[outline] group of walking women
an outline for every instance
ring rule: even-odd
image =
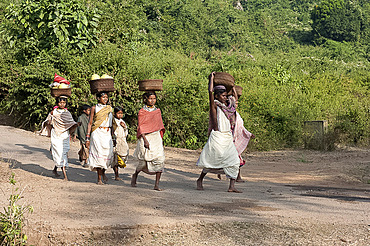
[[[209,133],[209,138],[196,164],[203,169],[197,181],[197,190],[203,190],[203,180],[208,172],[220,174],[224,173],[230,179],[229,192],[241,192],[235,188],[235,181],[242,181],[239,168],[245,163],[241,156],[249,141],[254,135],[250,133],[244,128],[242,119],[236,111],[238,97],[234,87],[230,96],[223,85],[214,86],[214,72],[209,75],[209,102],[210,106]],[[118,109],[113,112],[113,108],[109,104],[108,93],[101,92],[96,95],[98,103],[91,108],[87,123],[85,139],[81,151],[86,148],[88,155],[86,165],[93,171],[97,171],[97,184],[103,184],[109,181],[105,173],[109,166],[114,168],[118,180],[118,167],[114,152],[115,146],[120,145],[117,130],[121,127],[127,131],[127,126],[122,119],[123,112]],[[139,110],[138,117],[137,137],[138,141],[133,156],[138,159],[137,167],[131,179],[131,186],[136,187],[137,179],[140,172],[156,176],[154,189],[160,191],[159,183],[164,167],[165,156],[162,138],[165,131],[160,109],[155,106],[157,97],[154,91],[146,91],[143,96],[144,106]],[[53,173],[58,176],[57,168],[61,168],[65,180],[67,180],[66,168],[68,164],[67,154],[70,148],[69,143],[70,135],[82,124],[74,121],[71,114],[66,108],[67,98],[58,96],[54,109],[48,116],[46,122],[51,138],[51,150],[55,166]],[[128,152],[128,146],[124,138],[125,153],[118,156],[127,160]]]

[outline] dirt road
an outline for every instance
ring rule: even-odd
[[[207,175],[204,182],[205,191],[197,191],[195,182],[201,170],[194,165],[201,151],[166,148],[166,169],[161,180],[161,192],[152,190],[154,183],[154,177],[142,174],[138,180],[138,187],[130,188],[129,181],[137,160],[130,156],[127,168],[119,170],[124,181],[113,181],[113,170],[108,170],[109,184],[101,186],[96,185],[96,174],[79,165],[77,155],[79,144],[73,142],[69,154],[70,166],[68,170],[69,183],[59,178],[54,178],[51,172],[53,165],[49,151],[50,139],[33,133],[7,126],[0,126],[0,176],[0,187],[3,193],[0,197],[0,207],[5,206],[11,190],[7,180],[11,172],[15,173],[19,185],[26,188],[23,201],[34,206],[34,214],[28,215],[27,232],[31,243],[37,245],[288,245],[370,245],[370,150],[358,149],[337,150],[333,152],[299,151],[285,151],[263,152],[246,154],[248,165],[242,168],[242,175],[248,182],[237,184],[237,188],[244,192],[240,194],[226,192],[229,183],[224,176],[220,182],[214,174]],[[132,145],[129,153],[134,153]]]

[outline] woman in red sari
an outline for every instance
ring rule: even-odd
[[[156,99],[156,95],[154,91],[149,91],[143,94],[144,104],[145,104],[138,114],[138,125],[137,134],[138,142],[135,150],[134,155],[139,161],[138,165],[134,174],[132,175],[131,186],[136,187],[137,178],[139,173],[142,171],[145,173],[152,175],[156,175],[156,179],[154,189],[160,191],[159,184],[160,178],[163,171],[165,158],[162,138],[165,131],[160,109],[155,107]]]

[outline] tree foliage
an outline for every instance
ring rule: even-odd
[[[78,49],[82,50],[96,45],[98,27],[100,16],[98,9],[91,5],[87,5],[83,0],[24,0],[17,4],[10,4],[7,8],[6,18],[10,21],[3,23],[2,29],[5,36],[5,40],[9,43],[11,47],[21,46],[26,58],[30,58],[34,53],[38,54],[42,50],[47,50],[60,45],[65,45],[73,49]]]
[[[361,10],[355,1],[345,0],[323,0],[320,4],[315,6],[311,14],[313,31],[317,34],[326,38],[338,41],[358,41],[360,38],[363,22],[364,22],[362,12]]]
[[[9,8],[0,8],[2,35],[0,42],[0,110],[15,117],[17,125],[29,129],[38,129],[55,102],[48,88],[55,72],[68,79],[72,85],[72,96],[68,102],[68,109],[77,118],[79,105],[96,103],[95,96],[91,95],[88,81],[92,74],[108,74],[114,77],[116,91],[110,94],[110,104],[123,106],[126,120],[130,127],[129,139],[134,141],[137,121],[137,113],[142,103],[137,81],[141,79],[164,79],[164,91],[158,93],[158,106],[163,110],[163,118],[167,131],[163,142],[168,146],[199,148],[207,141],[208,114],[207,77],[211,71],[229,72],[244,89],[238,109],[244,120],[246,128],[258,137],[249,147],[262,150],[301,146],[303,121],[328,119],[332,131],[340,136],[337,141],[354,144],[370,145],[369,97],[370,89],[370,49],[368,44],[369,36],[370,4],[364,0],[356,2],[363,18],[357,41],[340,42],[327,38],[315,39],[310,24],[310,14],[317,1],[263,0],[240,1],[230,0],[217,0],[201,1],[195,0],[157,1],[129,0],[70,0],[59,2],[59,6],[75,3],[89,21],[100,24],[96,27],[88,24],[89,37],[95,42],[80,48],[74,41],[73,36],[64,36],[63,42],[59,40],[53,29],[47,29],[47,24],[40,24],[40,32],[24,25],[34,20],[38,26],[41,20],[34,12],[27,16],[30,11],[23,0],[11,6],[8,0],[0,4]],[[61,22],[50,21],[59,31],[66,23],[77,28],[78,19],[74,19],[69,9],[61,8],[69,18],[59,15]],[[26,16],[10,20],[13,9]],[[94,13],[102,14],[98,20],[91,19]],[[36,6],[36,1],[28,1],[30,8]],[[41,0],[37,3],[43,2],[56,3],[56,0]],[[11,48],[11,40],[16,40]],[[87,27],[80,23],[80,27]]]

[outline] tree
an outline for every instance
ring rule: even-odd
[[[354,2],[347,0],[323,0],[320,4],[315,6],[311,13],[312,25],[313,30],[315,35],[317,35],[337,41],[357,41],[360,39],[361,29],[363,18],[361,10],[359,6]]]
[[[25,44],[24,47],[17,47],[28,53],[37,53],[44,49],[48,50],[61,44],[66,45],[71,48],[84,49],[96,45],[96,35],[100,16],[97,9],[93,6],[89,6],[82,0],[23,0],[16,4],[11,4],[7,7],[6,16],[9,21],[2,23],[2,31],[5,33],[7,42],[13,47],[19,44]]]

